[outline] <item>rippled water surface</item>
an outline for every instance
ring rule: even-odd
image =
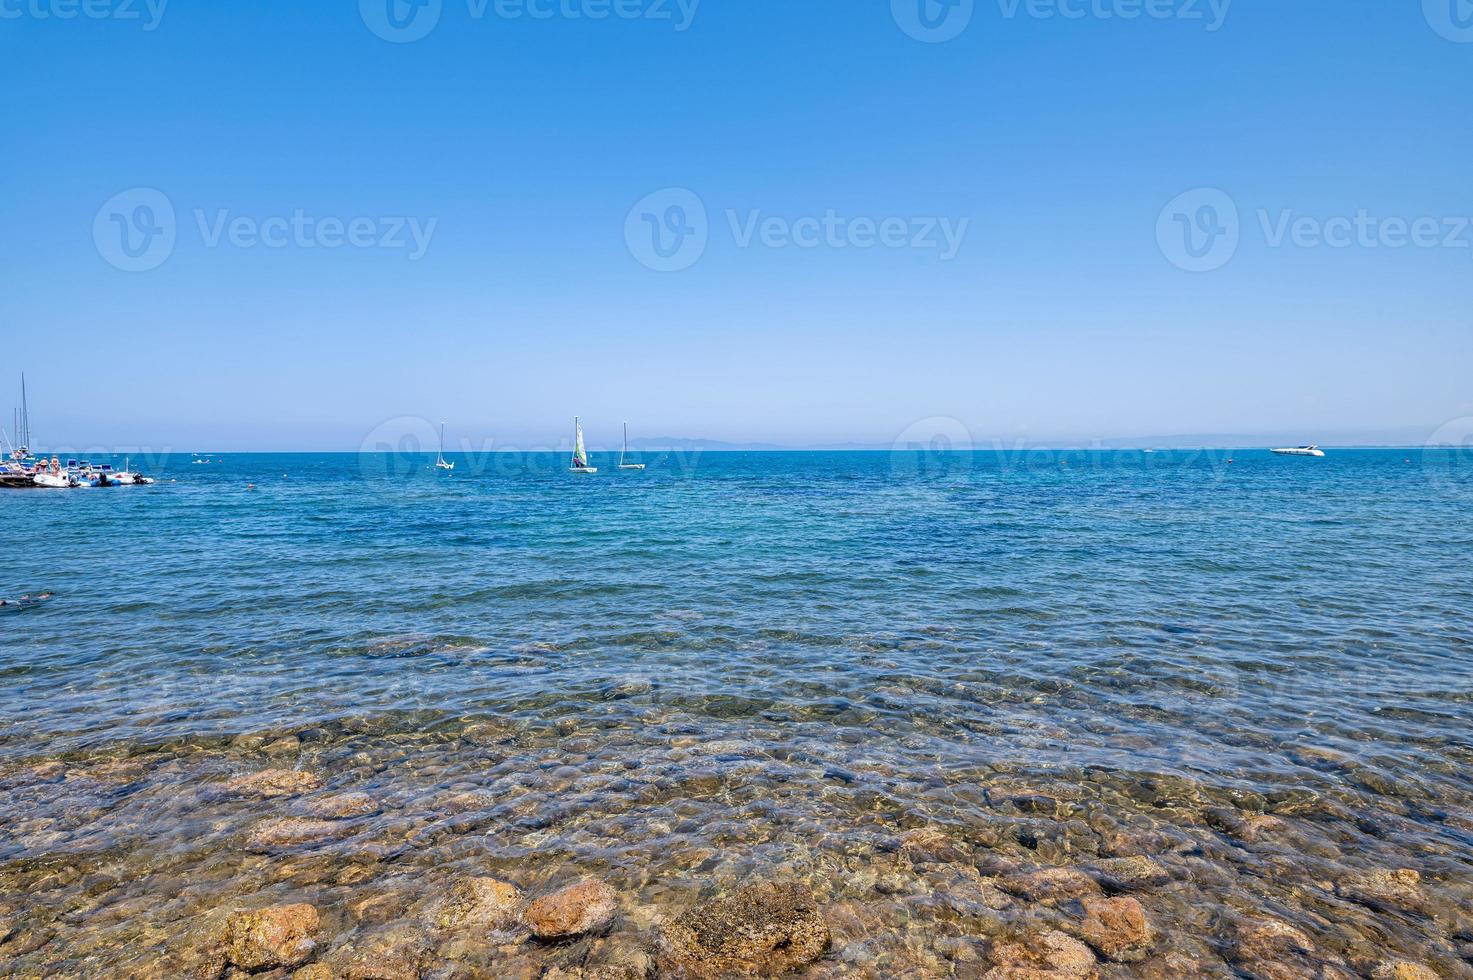
[[[1078,903],[1018,895],[1009,878],[1040,868],[1098,869],[1099,860],[1148,857],[1166,878],[1132,889],[1160,935],[1145,958],[1097,964],[1104,975],[1273,975],[1254,937],[1271,920],[1305,938],[1272,947],[1287,976],[1369,976],[1399,958],[1446,976],[1473,976],[1473,520],[1473,476],[1465,456],[1397,450],[1334,451],[1322,461],[1236,453],[716,453],[649,457],[650,470],[572,477],[551,457],[464,458],[449,476],[397,457],[239,455],[206,465],[166,460],[153,488],[0,494],[5,556],[0,596],[53,589],[50,602],[0,614],[0,822],[0,959],[21,975],[171,975],[164,963],[231,906],[295,899],[320,905],[336,943],[403,925],[456,874],[479,869],[533,892],[583,874],[604,877],[624,896],[617,936],[639,943],[668,915],[755,877],[799,877],[825,904],[835,942],[810,975],[983,976],[1007,936],[1078,926]],[[589,964],[585,946],[500,945],[471,956],[429,938],[425,975],[507,976]],[[344,791],[368,793],[373,810],[318,826],[308,840],[262,845],[251,834]],[[307,791],[263,799],[224,790],[230,779],[274,766],[312,774]],[[910,847],[906,831],[942,833],[952,846]]]

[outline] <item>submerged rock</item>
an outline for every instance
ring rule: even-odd
[[[426,920],[434,927],[444,930],[470,928],[494,930],[507,929],[515,926],[522,903],[521,893],[515,886],[491,877],[467,877],[455,881],[446,896],[430,906],[426,913]]]
[[[1140,890],[1159,886],[1170,881],[1173,876],[1166,868],[1143,855],[1100,859],[1092,864],[1092,868],[1097,872],[1100,883],[1108,889],[1115,891]]]
[[[922,827],[905,832],[899,839],[896,845],[898,851],[916,861],[957,862],[965,860],[965,854],[955,841],[944,832],[934,827]]]
[[[327,957],[325,963],[331,967],[333,980],[420,980],[430,964],[429,944],[422,933],[410,926],[397,926],[357,935]]]
[[[1406,960],[1394,960],[1380,964],[1371,975],[1373,980],[1440,980],[1439,975],[1428,967]]]
[[[656,961],[661,973],[684,978],[710,978],[732,976],[779,975],[817,960],[828,950],[832,937],[810,889],[794,882],[764,882],[745,887],[734,893],[686,911],[660,929]]]
[[[539,939],[561,939],[604,930],[612,923],[618,908],[617,897],[611,888],[600,881],[586,879],[533,901],[527,906],[522,919]]]
[[[1100,955],[1118,962],[1136,962],[1146,957],[1155,938],[1155,931],[1138,901],[1133,898],[1120,897],[1116,898],[1086,898],[1083,902],[1085,916],[1080,935]]]
[[[1353,873],[1336,885],[1336,893],[1379,911],[1397,910],[1425,914],[1428,909],[1428,899],[1422,889],[1420,873],[1412,869],[1401,869],[1393,870],[1379,869],[1374,871]]]
[[[331,795],[306,803],[304,810],[314,818],[334,820],[348,819],[377,812],[379,808],[375,800],[365,792],[350,792]]]
[[[296,818],[280,818],[265,821],[254,828],[244,841],[247,850],[263,853],[313,842],[338,836],[348,831],[339,822]]]
[[[313,963],[300,968],[291,974],[291,980],[336,980],[335,974],[330,966],[320,963]]]
[[[317,789],[321,784],[321,778],[315,774],[301,770],[269,769],[235,777],[225,782],[226,791],[240,795],[250,795],[267,798],[295,795]]]
[[[994,945],[991,951],[992,968],[983,975],[983,980],[1079,980],[1096,976],[1098,972],[1096,956],[1085,944],[1056,930],[1050,929],[1017,941],[1001,942]]]
[[[227,920],[224,938],[225,956],[232,965],[247,971],[297,966],[304,963],[316,949],[320,920],[317,910],[309,903],[273,906],[262,910],[237,912]]]
[[[1002,881],[1001,886],[1005,891],[1034,902],[1054,902],[1101,894],[1100,886],[1093,878],[1081,871],[1069,868],[1047,868],[1030,872],[1011,875]]]
[[[1317,956],[1314,943],[1306,934],[1287,923],[1276,919],[1267,919],[1244,924],[1238,930],[1234,945],[1235,957],[1239,965],[1248,973],[1275,980],[1312,976],[1316,971]]]

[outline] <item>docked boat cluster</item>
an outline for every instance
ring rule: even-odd
[[[35,458],[22,450],[11,453],[11,458],[0,465],[0,486],[15,488],[39,488],[64,489],[106,487],[149,484],[156,482],[153,478],[131,469],[126,463],[120,470],[110,464],[70,459],[63,462],[59,457]]]

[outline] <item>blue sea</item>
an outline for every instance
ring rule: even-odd
[[[217,800],[207,788],[280,759],[383,801],[384,812],[342,837],[296,845],[345,860],[388,841],[423,878],[476,861],[532,883],[577,870],[601,873],[650,904],[776,868],[803,875],[833,903],[869,901],[846,891],[860,856],[894,858],[884,835],[931,827],[1016,865],[1067,864],[1129,851],[1120,836],[1161,834],[1160,848],[1140,851],[1175,869],[1182,892],[1152,912],[1203,962],[1229,967],[1238,917],[1267,908],[1347,964],[1355,942],[1324,922],[1332,905],[1385,949],[1460,970],[1457,929],[1386,903],[1356,903],[1325,883],[1381,868],[1416,868],[1432,906],[1461,907],[1473,863],[1473,460],[1456,450],[1331,449],[1323,460],[1244,450],[646,453],[642,473],[595,454],[598,475],[568,474],[563,455],[458,456],[453,474],[434,471],[432,456],[246,454],[152,459],[153,487],[0,493],[5,558],[0,597],[53,591],[49,601],[0,612],[0,776],[16,789],[0,807],[13,832],[0,842],[0,893],[38,859],[86,855],[128,875],[121,894],[136,898],[160,864],[173,875],[206,868],[221,898],[268,886],[234,842],[264,815],[256,804]],[[886,894],[849,966],[944,976],[957,916]],[[23,963],[83,963],[117,935],[73,920]],[[1241,828],[1268,820],[1281,828],[1268,855]],[[66,778],[26,781],[62,762]],[[1219,912],[1193,924],[1193,905]]]

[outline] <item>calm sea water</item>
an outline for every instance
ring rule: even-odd
[[[209,795],[229,777],[265,764],[247,737],[300,736],[286,758],[336,788],[369,791],[385,810],[307,848],[355,861],[369,848],[415,865],[427,894],[450,868],[489,866],[525,885],[592,868],[658,906],[676,885],[800,867],[824,897],[877,907],[870,937],[843,955],[916,975],[944,975],[932,945],[958,914],[866,892],[888,832],[921,824],[988,838],[1009,861],[1067,861],[1122,851],[1120,827],[1180,857],[1172,872],[1194,884],[1150,909],[1207,961],[1233,947],[1232,917],[1262,906],[1319,937],[1327,921],[1360,922],[1376,944],[1459,964],[1430,919],[1350,911],[1323,883],[1373,867],[1415,867],[1446,888],[1473,872],[1473,469],[1465,452],[1336,449],[1320,460],[1238,452],[740,453],[648,456],[648,471],[568,475],[562,456],[462,457],[454,474],[435,473],[428,458],[339,455],[227,455],[208,465],[165,459],[156,487],[0,494],[1,595],[54,590],[49,603],[0,614],[0,781],[18,788],[0,808],[15,830],[0,847],[1,892],[34,888],[25,859],[88,853],[117,880],[118,900],[153,909],[160,867],[217,882],[195,904],[280,888],[240,841],[275,809]],[[97,904],[80,890],[55,900],[58,939],[28,955],[36,969],[147,945],[67,909]],[[1219,804],[1297,821],[1265,862],[1222,858],[1211,812]],[[1229,938],[1198,940],[1206,907]],[[42,763],[51,758],[79,768],[60,782]]]
[[[9,492],[0,498],[6,542],[1,594],[55,590],[53,602],[7,616],[0,704],[4,753],[28,753],[396,710],[552,714],[587,710],[623,684],[701,716],[844,717],[896,731],[993,731],[988,751],[1042,761],[1105,754],[1234,781],[1282,766],[1272,746],[1311,734],[1345,749],[1415,761],[1467,737],[1473,694],[1473,478],[1463,457],[1417,450],[1334,451],[1325,460],[1277,458],[1262,451],[1136,453],[722,453],[652,457],[647,471],[569,475],[560,456],[463,459],[456,474],[435,474],[423,460],[349,455],[233,455],[203,466],[177,456],[157,466],[159,486],[98,492]]]

